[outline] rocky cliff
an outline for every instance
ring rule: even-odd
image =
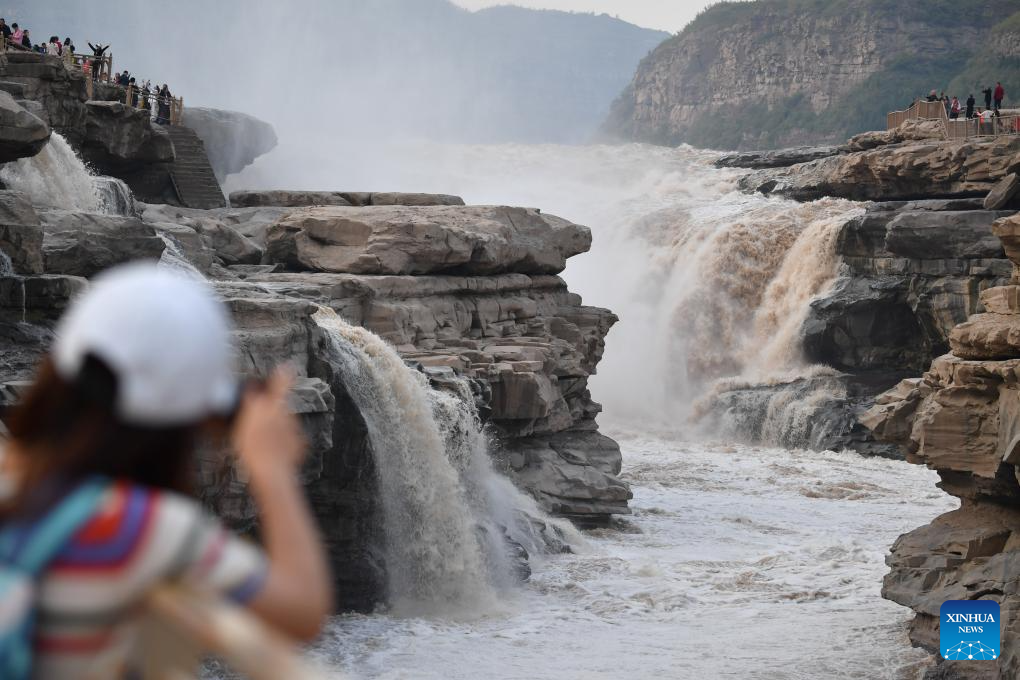
[[[991,599],[1002,604],[1002,650],[998,661],[969,665],[947,662],[960,677],[1015,677],[1020,670],[1020,644],[1017,633],[1020,622],[1020,598],[1015,575],[1020,548],[1014,535],[1020,520],[1020,485],[1015,467],[1020,461],[1020,392],[1017,387],[1020,364],[1020,248],[1020,218],[1013,216],[996,221],[993,233],[1000,238],[1015,269],[1007,284],[982,291],[983,310],[951,331],[949,353],[936,359],[922,378],[907,379],[881,397],[863,421],[879,436],[902,446],[911,461],[932,467],[940,474],[942,490],[961,499],[961,507],[899,538],[888,559],[891,570],[884,583],[883,595],[917,612],[911,630],[912,641],[937,653],[939,608],[944,600]]]
[[[195,179],[196,170],[206,169],[205,185],[198,186],[201,192],[212,193],[216,205],[224,205],[225,201],[213,175],[214,170],[220,178],[242,169],[275,146],[276,138],[271,126],[250,116],[211,109],[195,109],[188,112],[188,123],[196,128],[194,132],[182,125],[172,129],[153,124],[151,112],[124,105],[125,92],[122,88],[101,84],[95,86],[92,101],[88,100],[86,83],[81,71],[66,68],[60,58],[32,53],[11,52],[0,65],[0,112],[2,116],[6,94],[18,100],[21,108],[11,113],[10,126],[19,130],[19,135],[5,134],[12,151],[6,155],[0,150],[4,162],[36,154],[48,138],[51,130],[63,136],[87,164],[97,173],[124,181],[140,200],[208,207],[188,181]]]
[[[234,195],[236,208],[195,210],[164,203],[127,202],[117,215],[43,205],[14,190],[0,191],[0,406],[15,402],[50,340],[55,321],[93,275],[120,262],[155,259],[209,279],[233,312],[242,371],[262,376],[278,363],[291,362],[299,377],[291,402],[304,419],[313,451],[303,477],[331,553],[341,609],[369,608],[386,596],[386,558],[381,546],[379,473],[366,418],[351,396],[350,376],[336,361],[336,337],[322,321],[322,314],[335,314],[378,335],[398,351],[409,372],[419,372],[435,388],[468,400],[487,426],[492,464],[526,490],[547,510],[586,526],[605,525],[613,514],[628,513],[629,486],[618,478],[622,460],[618,444],[600,433],[595,419],[600,410],[587,388],[616,317],[607,310],[584,305],[558,276],[568,259],[591,246],[589,229],[533,209],[464,205],[463,199],[448,195],[341,192],[247,192]],[[22,75],[40,100],[33,100],[22,85],[6,85],[21,99],[7,102],[12,127],[0,129],[0,147],[14,156],[36,154],[54,119],[51,109],[83,152],[129,179],[172,158],[174,150],[164,131],[116,101],[85,102],[74,74],[60,75],[44,57],[30,63],[44,75]],[[244,482],[227,457],[211,451],[204,454],[199,471],[203,499],[239,530],[257,532],[257,518]],[[75,171],[75,167],[17,166],[44,183]],[[548,527],[539,527],[545,545],[564,546]],[[101,181],[84,175],[76,181]]]
[[[964,98],[997,78],[1018,92],[1016,21],[1002,21],[1018,10],[1011,0],[944,2],[913,0],[892,4],[879,0],[839,0],[825,3],[814,0],[758,0],[746,3],[720,3],[705,11],[679,34],[661,45],[640,64],[634,79],[615,104],[603,131],[611,137],[671,145],[682,143],[721,149],[773,148],[802,144],[837,143],[856,133],[882,127],[886,112],[905,108],[916,97],[936,88]],[[993,35],[995,49],[984,49]]]
[[[202,211],[144,204],[138,218],[37,210],[13,192],[0,193],[0,205],[9,206],[0,245],[11,258],[16,274],[0,278],[4,361],[0,368],[1,391],[12,399],[46,345],[52,321],[94,273],[120,261],[161,257],[171,247],[171,261],[205,272],[234,312],[243,370],[262,375],[277,363],[292,362],[300,377],[294,405],[306,420],[314,451],[305,479],[332,553],[343,607],[367,607],[380,596],[381,570],[373,537],[379,532],[374,476],[364,422],[350,401],[345,384],[327,360],[326,337],[312,315],[329,307],[351,322],[369,328],[397,348],[406,361],[439,384],[463,377],[475,382],[479,401],[499,445],[494,451],[500,466],[553,512],[587,525],[604,524],[612,514],[628,512],[629,488],[617,478],[621,462],[619,446],[599,433],[595,419],[599,410],[586,386],[601,357],[605,338],[616,319],[606,310],[584,306],[557,275],[566,257],[588,249],[589,230],[537,211],[511,208],[441,206],[249,208]],[[203,463],[203,490],[209,503],[240,529],[254,529],[255,511],[236,472],[218,455]],[[301,258],[273,244],[282,239],[305,241]],[[345,234],[365,234],[341,244]]]

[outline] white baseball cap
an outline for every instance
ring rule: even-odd
[[[206,283],[144,262],[116,267],[96,277],[88,291],[76,301],[59,324],[52,354],[58,376],[71,382],[77,378],[89,354],[103,361],[117,377],[115,412],[124,423],[137,426],[166,427],[195,424],[212,415],[229,415],[236,405],[239,392],[227,310]]]

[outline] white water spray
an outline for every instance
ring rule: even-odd
[[[79,157],[64,137],[54,132],[49,141],[38,155],[0,166],[0,181],[9,189],[26,194],[33,206],[81,212],[128,215],[134,212],[134,199],[129,189],[122,181],[112,178],[95,176]]]
[[[408,367],[393,348],[368,330],[348,324],[331,310],[322,308],[314,317],[331,342],[331,362],[340,372],[348,390],[366,424],[377,471],[382,512],[384,549],[391,607],[399,615],[475,615],[497,607],[497,589],[508,582],[513,569],[508,538],[530,550],[541,550],[543,541],[555,535],[565,543],[576,539],[576,532],[564,524],[547,518],[506,480],[500,480],[488,462],[484,439],[474,415],[462,399],[432,390],[425,375]],[[537,522],[522,521],[530,514]]]
[[[595,238],[591,254],[570,260],[565,276],[572,289],[592,303],[615,310],[622,319],[608,337],[605,357],[591,383],[595,399],[605,405],[605,419],[673,429],[694,413],[699,401],[718,392],[720,380],[775,384],[818,373],[803,358],[799,336],[812,299],[828,291],[836,275],[835,239],[841,225],[862,210],[859,204],[832,198],[807,204],[739,192],[736,185],[743,171],[713,167],[717,153],[684,147],[673,149],[641,145],[572,147],[511,145],[491,146],[424,145],[398,148],[373,145],[369,150],[346,149],[341,166],[320,148],[280,150],[234,179],[235,185],[263,185],[284,175],[290,188],[319,188],[324,171],[336,185],[386,186],[398,190],[453,192],[470,202],[536,206],[591,227]]]

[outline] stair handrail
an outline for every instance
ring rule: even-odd
[[[129,84],[125,89],[124,104],[130,107],[141,109],[147,108],[144,104],[148,103],[148,110],[156,110],[152,105],[152,100],[159,101],[160,97],[158,90],[146,90]],[[170,115],[167,123],[172,126],[178,126],[183,124],[184,104],[183,96],[174,98],[171,94],[169,105],[170,109]]]

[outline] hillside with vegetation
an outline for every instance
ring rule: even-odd
[[[862,131],[884,128],[886,112],[904,108],[915,98],[935,89],[964,100],[972,93],[981,101],[981,90],[1001,79],[1007,91],[1007,103],[1020,101],[1020,9],[1016,0],[905,0],[894,3],[883,0],[757,0],[753,2],[726,2],[708,8],[679,34],[661,45],[641,63],[635,76],[614,105],[602,132],[611,138],[671,145],[681,143],[720,149],[775,148],[794,145],[838,142]]]

